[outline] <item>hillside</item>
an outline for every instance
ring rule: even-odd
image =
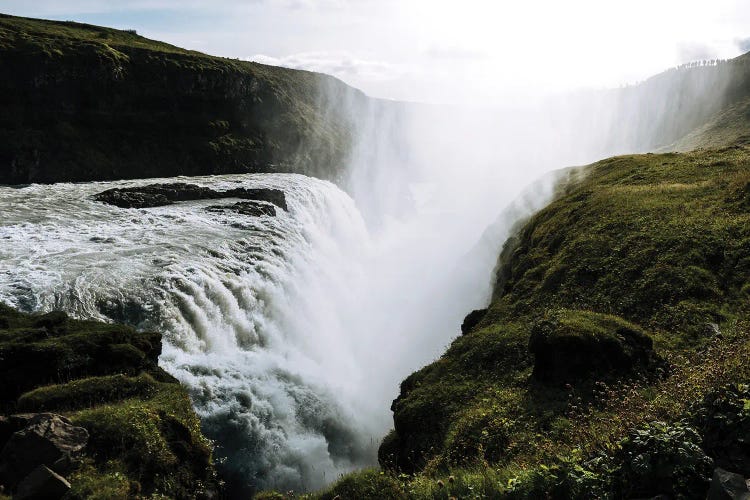
[[[500,255],[494,298],[488,309],[471,313],[465,324],[467,332],[455,340],[440,359],[414,373],[401,384],[401,393],[393,403],[395,431],[385,438],[379,453],[384,472],[365,472],[347,477],[318,498],[380,498],[379,490],[394,498],[633,498],[663,494],[680,498],[704,498],[715,466],[750,477],[750,455],[745,438],[750,430],[750,365],[750,147],[739,144],[718,150],[614,157],[575,171],[562,183],[556,200],[520,226]]]
[[[368,100],[364,95],[330,76],[210,56],[147,39],[130,32],[70,22],[45,21],[0,15],[0,106],[4,111],[0,117],[0,184],[100,180],[162,176],[279,171],[304,173],[332,180],[340,174],[350,143],[351,122],[341,105]]]

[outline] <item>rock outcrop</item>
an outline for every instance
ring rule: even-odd
[[[532,378],[543,383],[561,385],[588,378],[603,380],[630,374],[653,372],[661,361],[653,350],[653,343],[650,337],[638,327],[617,317],[584,311],[559,310],[532,325],[529,347],[535,358]]]
[[[482,309],[474,310],[467,315],[464,319],[461,325],[461,333],[465,335],[475,328],[479,322],[483,319],[487,312],[486,308]]]
[[[212,212],[235,212],[242,215],[257,217],[262,216],[276,216],[276,209],[273,205],[251,201],[252,202],[239,202],[232,205],[217,205],[206,207],[206,210]]]
[[[94,200],[123,208],[145,208],[169,205],[178,202],[197,200],[209,200],[229,198],[238,198],[271,203],[287,211],[285,194],[282,190],[267,188],[237,188],[224,191],[217,191],[209,188],[187,183],[171,183],[169,184],[155,184],[144,186],[128,188],[113,188],[94,195]],[[238,210],[242,209],[241,205]]]
[[[77,458],[88,442],[89,435],[86,429],[75,425],[66,417],[50,413],[16,415],[5,421],[12,421],[17,425],[25,421],[25,426],[12,434],[0,452],[0,484],[15,493],[14,498],[47,498],[52,499],[61,498],[71,486],[62,476],[70,473]]]
[[[750,491],[747,483],[744,477],[738,474],[730,472],[720,468],[716,468],[711,479],[711,485],[707,496],[707,500],[750,500]]]

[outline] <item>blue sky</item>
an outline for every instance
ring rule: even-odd
[[[691,60],[733,57],[750,48],[750,3],[745,0],[616,0],[532,0],[522,1],[476,0],[227,0],[145,0],[117,1],[91,0],[0,0],[0,12],[24,16],[71,20],[137,30],[142,35],[208,53],[330,73],[374,95],[388,98],[435,101],[490,99],[510,102],[521,97],[547,95],[576,89],[609,87],[636,82],[664,69]]]

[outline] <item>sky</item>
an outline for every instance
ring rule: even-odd
[[[494,101],[510,103],[521,98],[551,95],[583,89],[616,87],[637,82],[666,69],[689,61],[733,57],[750,49],[750,0],[528,0],[524,1],[480,0],[145,0],[116,1],[96,0],[0,0],[0,13],[84,22],[136,30],[142,35],[206,53],[329,73],[375,97],[425,102]]]

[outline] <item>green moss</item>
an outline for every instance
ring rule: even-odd
[[[130,377],[120,374],[109,376],[84,378],[67,383],[41,387],[25,393],[18,398],[17,407],[19,411],[61,411],[96,406],[103,403],[116,401],[134,397],[148,399],[154,396],[165,384],[161,384],[155,381],[152,376],[144,373],[136,377]]]

